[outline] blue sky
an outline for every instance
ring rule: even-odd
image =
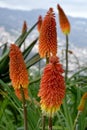
[[[49,9],[49,7],[53,7],[55,11],[57,11],[56,6],[58,4],[60,4],[62,8],[63,8],[67,15],[70,15],[76,17],[83,17],[87,18],[87,0],[0,0],[0,7],[5,7],[13,9],[17,9],[28,10],[41,8],[44,9]]]

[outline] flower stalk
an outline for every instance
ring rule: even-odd
[[[22,100],[23,106],[24,118],[24,130],[28,130],[27,119],[27,106],[25,97],[24,92],[22,87],[19,89],[21,90]]]
[[[66,64],[65,75],[65,79],[67,82],[68,72],[68,50],[69,46],[68,39],[68,35],[66,33]]]
[[[44,115],[42,115],[42,130],[45,130],[45,122],[46,116]]]
[[[52,130],[52,117],[49,117],[49,130]]]
[[[78,111],[76,118],[74,122],[74,125],[73,130],[78,130],[77,127],[78,120],[81,113],[81,111]]]

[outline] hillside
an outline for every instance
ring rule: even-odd
[[[11,33],[9,34],[14,35],[15,31],[19,31],[20,33],[22,25],[24,20],[26,20],[29,28],[36,22],[39,15],[40,15],[44,16],[46,12],[46,10],[39,9],[35,10],[28,11],[14,10],[4,8],[0,8],[0,30],[3,26],[5,30],[5,31]],[[76,18],[68,16],[69,19],[71,24],[71,31],[70,36],[69,40],[70,38],[70,43],[72,43],[76,46],[82,47],[86,47],[87,43],[87,34],[86,36],[87,30],[87,19],[81,18]],[[60,40],[63,39],[61,40],[65,39],[65,37],[60,31],[59,26],[57,26],[58,32],[58,36]],[[56,13],[56,18],[58,23],[58,17]],[[0,32],[1,34],[1,30]]]

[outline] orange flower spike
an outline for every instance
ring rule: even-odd
[[[58,110],[59,110],[62,103],[63,99],[65,95],[65,84],[64,77],[62,75],[63,71],[64,72],[60,63],[59,64],[59,60],[58,57],[54,56],[50,58],[50,63],[46,65],[46,66],[43,73],[40,85],[40,89],[38,95],[41,99],[40,103],[41,105],[42,112],[51,117],[51,116],[55,116],[54,115],[57,111]]]
[[[19,100],[22,100],[21,90],[19,89],[15,89],[15,93]],[[24,89],[24,95],[26,100],[30,99],[29,98],[28,93],[28,88],[24,88],[23,91]]]
[[[26,32],[27,32],[27,25],[26,21],[24,21],[22,29],[22,34]]]
[[[12,81],[12,82],[14,89],[19,89],[20,87],[25,88],[27,88],[29,83],[28,77],[28,73],[26,69],[26,63],[25,65],[24,60],[22,54],[20,50],[15,44],[11,44],[9,58],[10,56],[10,62],[9,66],[10,72],[10,78]]]
[[[37,27],[39,33],[41,28],[42,22],[42,17],[41,14],[38,18],[38,24]]]
[[[65,34],[69,34],[70,32],[70,24],[67,17],[62,8],[61,8],[59,4],[58,3],[57,8],[59,11],[59,19],[60,27],[63,33]]]
[[[78,108],[79,111],[83,111],[85,106],[85,103],[87,99],[87,92],[85,93],[84,93],[82,97],[79,105]]]
[[[57,52],[57,37],[56,26],[55,15],[52,8],[51,7],[44,18],[44,20],[43,20],[40,32],[39,41],[39,51],[40,57],[43,57],[41,58],[48,56],[46,57],[51,57],[49,56],[54,55],[55,56]]]

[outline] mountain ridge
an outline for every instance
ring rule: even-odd
[[[29,28],[34,24],[35,24],[37,20],[39,15],[45,16],[44,15],[46,14],[47,10],[42,9],[38,9],[27,11],[21,10],[17,10],[5,8],[1,8],[0,6],[0,27],[4,27],[6,30],[7,31],[11,33],[11,31],[12,29],[20,31],[22,27],[22,26],[25,19],[27,23],[29,27]],[[86,35],[87,31],[86,27],[87,25],[87,19],[85,18],[74,17],[68,16],[71,26],[71,30],[69,38],[71,43],[74,43],[74,45],[81,46],[87,46],[86,37],[87,37]],[[65,39],[65,37],[61,32],[60,28],[59,27],[58,18],[58,14],[56,14],[57,27],[58,35],[60,39]]]

